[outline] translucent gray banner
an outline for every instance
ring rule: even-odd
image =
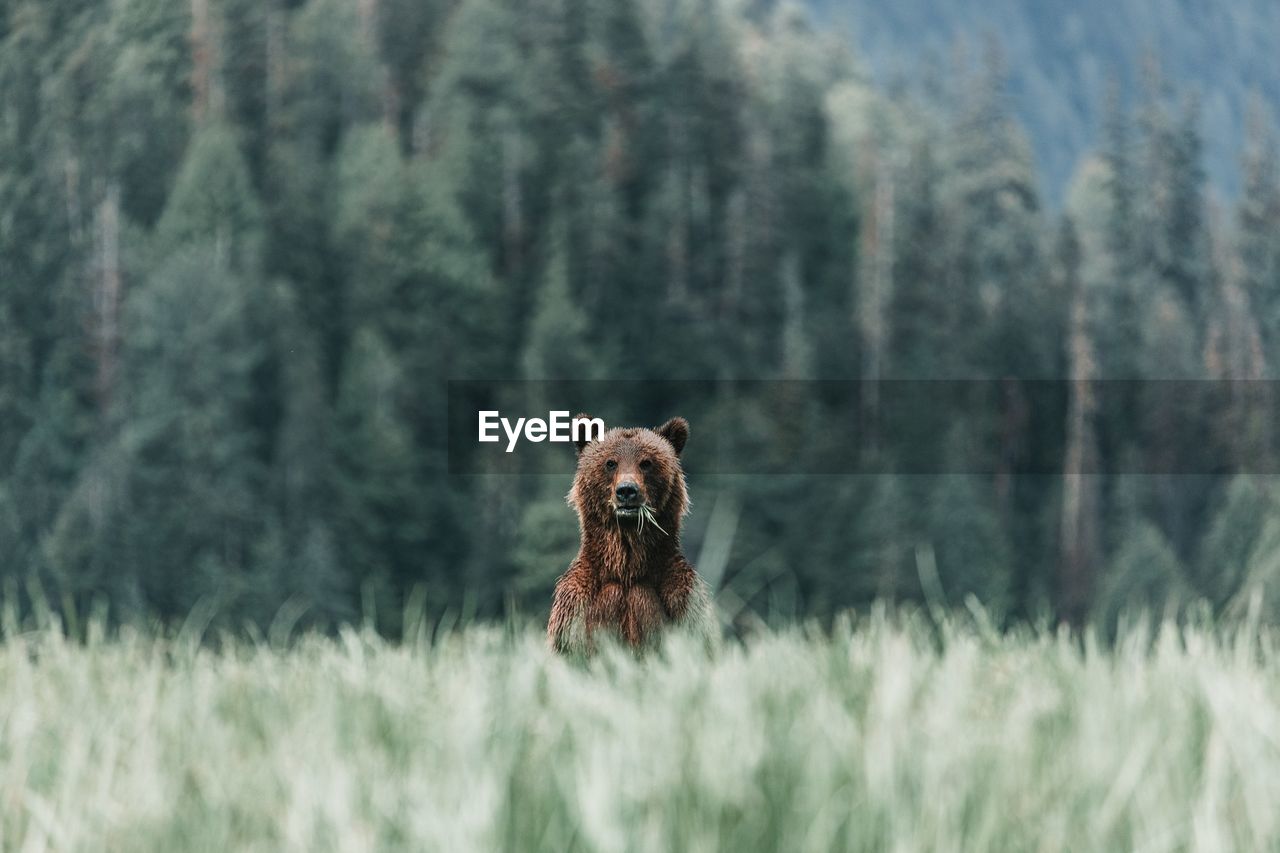
[[[684,454],[685,469],[702,473],[745,474],[959,473],[992,474],[1210,474],[1231,472],[1278,473],[1276,424],[1280,385],[1270,380],[1108,380],[1076,385],[1067,380],[995,380],[471,381],[450,381],[448,391],[448,459],[450,474],[544,474],[571,470],[575,453],[567,434],[569,416],[583,413],[602,420],[605,426],[655,426],[678,414],[691,422],[691,436]]]

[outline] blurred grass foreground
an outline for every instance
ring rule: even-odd
[[[678,643],[641,662],[615,651],[582,666],[551,657],[537,632],[477,625],[402,645],[356,629],[284,643],[199,640],[192,631],[162,635],[89,626],[84,641],[68,640],[55,623],[25,631],[8,623],[0,653],[0,848],[7,850],[790,850],[1262,850],[1280,846],[1280,672],[1275,633],[1140,623],[1123,630],[1114,645],[1042,629],[996,634],[976,618],[965,624],[877,612],[828,632],[789,630],[726,646],[712,659]]]

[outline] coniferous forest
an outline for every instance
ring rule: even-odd
[[[1200,407],[1176,385],[1136,382],[1121,406],[1095,406],[1094,385],[1109,380],[1267,380],[1280,371],[1280,167],[1272,102],[1253,101],[1231,196],[1207,183],[1206,124],[1197,94],[1164,78],[1158,53],[1092,94],[1105,118],[1062,195],[1049,203],[996,46],[953,51],[891,87],[873,82],[855,48],[790,4],[657,0],[0,0],[0,571],[11,596],[44,595],[69,618],[104,606],[112,616],[181,619],[207,605],[226,626],[267,625],[286,611],[318,626],[371,617],[393,635],[406,608],[455,617],[545,614],[552,584],[576,550],[576,523],[564,500],[574,463],[566,450],[563,476],[451,475],[445,438],[448,379],[702,380],[1012,378],[1016,391],[995,423],[954,423],[936,452],[959,454],[969,435],[999,430],[1015,450],[1043,427],[1018,415],[1016,379],[1064,379],[1061,474],[1036,473],[1015,451],[982,473],[841,475],[689,475],[694,507],[685,538],[731,626],[833,614],[880,599],[978,601],[1002,619],[1110,620],[1126,608],[1206,606],[1220,614],[1280,605],[1280,507],[1272,437],[1247,406]],[[1134,459],[1174,460],[1208,442],[1230,463],[1192,474]],[[628,386],[656,424],[676,414],[642,382]]]

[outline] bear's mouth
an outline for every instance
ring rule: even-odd
[[[642,503],[637,505],[625,505],[611,504],[615,514],[615,518],[620,524],[623,519],[630,521],[634,520],[636,525],[636,531],[642,535],[649,526],[664,535],[668,535],[666,530],[659,524],[656,512],[650,504]],[[629,523],[628,529],[632,528]]]

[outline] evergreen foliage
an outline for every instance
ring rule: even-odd
[[[391,633],[414,594],[430,613],[542,609],[576,537],[564,500],[573,457],[558,480],[449,476],[445,442],[448,379],[1008,379],[986,422],[952,424],[931,439],[936,459],[876,459],[877,470],[928,469],[993,434],[1008,452],[982,463],[994,475],[717,478],[689,469],[697,508],[734,498],[733,538],[695,513],[688,528],[690,554],[723,555],[720,592],[735,626],[775,614],[828,616],[878,598],[930,598],[927,562],[948,605],[976,596],[1000,614],[1114,615],[1125,605],[1202,597],[1226,611],[1276,583],[1265,545],[1275,538],[1271,483],[1243,476],[1274,453],[1246,405],[1215,421],[1182,417],[1200,403],[1180,385],[1135,385],[1071,432],[1099,477],[1064,514],[1062,477],[1025,477],[1066,426],[1026,422],[1028,378],[1268,378],[1280,365],[1280,182],[1274,124],[1259,101],[1241,151],[1241,194],[1230,215],[1214,215],[1203,124],[1217,115],[1150,70],[1143,87],[1118,85],[1064,195],[1071,226],[1048,210],[1028,135],[1014,111],[1027,86],[990,50],[886,89],[869,80],[849,45],[814,28],[797,6],[664,0],[395,0],[256,3],[239,0],[11,0],[0,8],[0,575],[16,583],[36,577],[77,608],[104,599],[115,613],[181,618],[209,600],[229,626],[266,625],[290,601],[320,625],[373,610]],[[1233,469],[1129,484],[1119,475],[1135,459],[1175,461],[1207,443],[1232,448]],[[841,442],[856,425],[832,422],[819,385],[796,384],[769,405]],[[727,455],[755,422],[726,423],[711,410],[693,433]],[[635,382],[626,418],[677,415],[654,387]],[[802,464],[828,447],[777,446],[775,462]],[[1062,518],[1089,535],[1088,549],[1063,549]],[[1066,553],[1081,601],[1060,601]],[[933,430],[929,400],[907,423]]]

